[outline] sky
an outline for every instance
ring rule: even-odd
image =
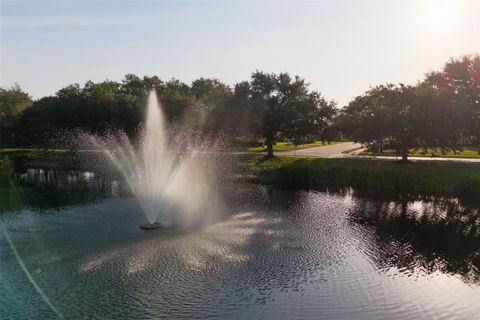
[[[158,75],[163,81],[174,77],[188,83],[200,77],[216,78],[231,85],[248,79],[255,70],[270,72],[285,72],[305,78],[311,89],[320,91],[327,99],[337,101],[341,107],[370,87],[388,82],[414,84],[428,72],[438,70],[451,58],[480,52],[480,1],[456,1],[452,0],[381,2],[340,1],[298,2],[232,2],[88,1],[22,2],[1,0],[0,5],[0,85],[5,88],[17,83],[35,98],[51,95],[72,82],[83,84],[87,81],[121,80],[125,74]]]

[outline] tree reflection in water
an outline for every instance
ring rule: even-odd
[[[43,168],[28,168],[13,172],[10,176],[3,177],[0,185],[0,189],[4,191],[0,193],[0,206],[1,212],[13,212],[22,210],[27,208],[36,209],[61,208],[67,206],[84,204],[114,197],[123,197],[128,195],[129,191],[122,183],[120,178],[108,173],[101,172],[70,170],[63,170]]]
[[[350,222],[370,226],[374,232],[373,242],[366,252],[379,269],[386,271],[392,267],[396,267],[403,272],[411,272],[421,270],[427,273],[439,272],[459,275],[466,283],[480,283],[480,211],[478,207],[464,205],[457,199],[435,198],[422,199],[400,195],[393,198],[377,196],[375,200],[353,191],[355,201],[348,214]]]

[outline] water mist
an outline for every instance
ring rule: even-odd
[[[140,139],[136,147],[123,132],[105,137],[90,137],[91,141],[98,147],[104,150],[110,160],[121,173],[139,204],[149,223],[145,228],[155,228],[161,225],[166,226],[174,224],[186,226],[210,217],[219,210],[220,202],[216,193],[212,187],[214,181],[212,163],[208,158],[210,153],[200,152],[195,146],[189,146],[180,151],[174,151],[169,148],[164,116],[157,99],[156,93],[153,91],[149,94],[145,124],[141,130]]]

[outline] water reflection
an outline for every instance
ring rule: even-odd
[[[480,279],[480,215],[478,207],[454,199],[426,198],[345,190],[338,192],[287,192],[256,185],[225,184],[223,197],[229,206],[218,221],[192,230],[166,228],[151,232],[141,231],[137,226],[144,222],[137,203],[127,196],[128,192],[118,177],[101,171],[83,171],[30,168],[11,173],[1,186],[2,208],[7,212],[28,208],[19,214],[0,214],[0,221],[28,271],[51,302],[67,318],[153,319],[158,318],[324,318],[471,318],[479,313]],[[0,229],[0,318],[52,318],[52,313],[32,288]],[[19,207],[12,200],[18,199]],[[9,199],[9,208],[4,200]]]
[[[480,210],[476,207],[463,206],[457,199],[430,199],[430,201],[414,200],[393,201],[360,197],[355,199],[354,204],[349,210],[348,214],[350,221],[371,227],[375,233],[374,241],[367,244],[364,250],[376,264],[380,270],[387,270],[394,266],[403,272],[410,272],[421,271],[427,273],[441,272],[458,275],[467,283],[480,283]]]
[[[114,197],[123,197],[129,194],[128,190],[119,177],[107,172],[100,172],[69,170],[64,170],[44,168],[27,168],[12,172],[8,175],[4,174],[0,175],[1,179],[0,186],[0,206],[1,212],[14,212],[28,208],[39,209],[59,208],[72,205],[83,204]]]

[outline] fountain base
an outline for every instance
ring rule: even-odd
[[[161,224],[157,223],[148,223],[146,224],[140,225],[140,228],[146,230],[151,230],[156,229],[161,227]]]

